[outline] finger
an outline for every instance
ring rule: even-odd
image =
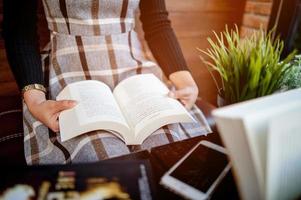
[[[180,100],[180,101],[185,107],[188,102],[187,100],[181,99]]]
[[[50,128],[52,128],[50,129],[54,132],[59,132],[59,124],[58,120],[56,121],[54,121]]]
[[[60,112],[64,110],[73,108],[77,103],[76,101],[70,100],[59,100],[61,101],[56,101],[55,104],[54,111],[55,113]]]
[[[168,97],[173,98],[175,98],[175,95],[173,91],[171,91],[168,93]]]
[[[194,102],[195,101],[191,100],[187,102],[185,106],[185,108],[189,110],[193,107],[194,103]]]
[[[58,113],[56,113],[51,116],[50,117],[48,121],[47,122],[48,126],[52,131],[57,132],[59,131],[59,128],[58,117],[60,113],[59,111]]]
[[[181,99],[182,97],[189,96],[193,93],[192,92],[190,88],[185,88],[183,89],[177,90],[174,92],[175,96],[175,98]]]
[[[169,92],[168,95],[169,97],[174,98],[175,98],[175,90],[176,92],[175,87],[171,87]]]
[[[194,101],[190,99],[188,100],[180,99],[182,100],[180,100],[182,104],[183,104],[186,109],[190,110],[192,107],[194,103]]]
[[[171,81],[167,81],[166,83],[166,87],[167,86],[169,90],[172,90],[174,87],[173,83]]]
[[[189,110],[192,108],[193,104],[191,103],[189,103],[185,105],[185,108]]]
[[[192,95],[186,95],[188,96],[183,96],[178,99],[185,100],[191,100],[193,98]]]
[[[58,121],[59,120],[59,116],[61,112],[56,112],[58,113],[55,113],[53,117],[55,121]]]

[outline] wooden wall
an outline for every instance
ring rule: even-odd
[[[219,32],[224,30],[226,23],[229,27],[233,27],[235,23],[240,26],[241,23],[245,5],[245,0],[170,0],[166,0],[168,10],[170,11],[170,18],[186,59],[200,90],[200,97],[214,104],[216,103],[216,98],[217,90],[208,71],[205,66],[201,61],[199,57],[200,52],[197,51],[196,48],[206,49],[208,46],[207,37],[213,37],[213,31]]]
[[[214,30],[218,32],[223,30],[227,23],[231,28],[235,24],[241,24],[245,6],[245,0],[166,0],[167,7],[170,13],[170,18],[175,31],[178,38],[186,59],[195,79],[197,82],[200,89],[200,97],[209,101],[215,104],[216,100],[216,88],[205,66],[204,66],[199,58],[199,53],[196,49],[197,47],[203,49],[208,47],[207,37],[213,36],[212,31]],[[16,85],[7,63],[2,39],[0,39],[0,96],[16,94],[18,93]],[[40,33],[43,45],[48,38],[47,32],[41,27],[45,27],[45,21],[41,20],[40,25]],[[2,18],[2,10],[1,8],[0,21]],[[0,9],[2,6],[2,0],[0,0]]]
[[[269,20],[271,14],[273,2],[272,0],[247,0],[246,2],[245,11],[241,28],[241,36],[244,37],[250,35],[252,32],[257,30],[261,28],[268,28]]]

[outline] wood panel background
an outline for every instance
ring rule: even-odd
[[[204,49],[208,47],[207,37],[213,37],[212,30],[219,32],[223,30],[227,23],[229,27],[233,27],[236,24],[241,25],[243,15],[245,7],[245,0],[166,0],[167,8],[169,12],[169,16],[178,39],[189,67],[200,89],[200,97],[210,102],[215,104],[217,90],[208,71],[199,58],[199,53],[196,48]],[[7,62],[2,38],[0,38],[0,96],[18,94],[17,87]],[[40,43],[42,47],[47,41],[49,37],[47,32],[46,25],[43,15],[42,9],[39,10],[39,25]],[[0,19],[2,22],[2,0],[0,0],[0,9],[1,7]],[[141,32],[141,28],[137,27],[138,31]]]
[[[241,35],[242,37],[246,37],[253,33],[255,30],[255,32],[259,30],[260,28],[264,28],[264,29],[268,28],[269,19],[271,14],[273,2],[272,0],[247,0],[246,3],[245,10],[242,22],[241,29]]]

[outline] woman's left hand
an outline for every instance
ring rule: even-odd
[[[198,88],[190,72],[188,71],[178,71],[171,74],[170,73],[169,79],[171,82],[175,87],[175,89],[173,89],[169,92],[168,96],[176,99],[179,99],[187,109],[191,109],[192,107],[195,103],[197,99],[198,95]]]

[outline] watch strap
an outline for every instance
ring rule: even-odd
[[[29,84],[31,85],[26,85],[22,90],[22,96],[23,96],[25,92],[33,89],[42,91],[42,92],[46,93],[46,89],[43,85],[39,84]]]

